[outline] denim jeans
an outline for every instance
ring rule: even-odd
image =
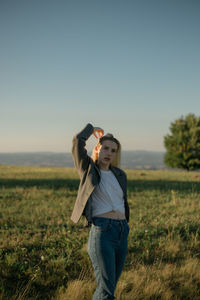
[[[97,283],[97,287],[93,296],[92,300],[106,300],[115,299],[114,294],[117,282],[120,276],[123,269],[124,264],[128,246],[128,238],[129,228],[128,224],[126,220],[117,220],[99,217],[94,217],[89,235],[88,250],[89,255],[92,262]]]

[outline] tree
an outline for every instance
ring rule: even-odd
[[[164,162],[168,167],[185,169],[186,170],[193,170],[200,169],[200,117],[197,117],[193,114],[189,114],[184,118],[183,116],[179,119],[171,123],[170,128],[171,134],[167,134],[164,138],[164,145],[167,151],[164,157]]]

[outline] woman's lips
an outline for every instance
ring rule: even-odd
[[[106,158],[108,157],[104,158],[104,160],[109,161],[110,161],[110,158]]]

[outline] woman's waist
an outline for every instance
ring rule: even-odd
[[[95,217],[99,217],[112,219],[119,220],[124,220],[125,218],[125,214],[117,210],[116,211],[114,210],[100,214],[93,216]]]

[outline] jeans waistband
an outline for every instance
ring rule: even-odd
[[[94,217],[93,216],[92,221],[98,220],[105,221],[105,223],[116,224],[127,224],[127,220],[125,219],[120,220],[116,219],[109,218],[99,217]]]

